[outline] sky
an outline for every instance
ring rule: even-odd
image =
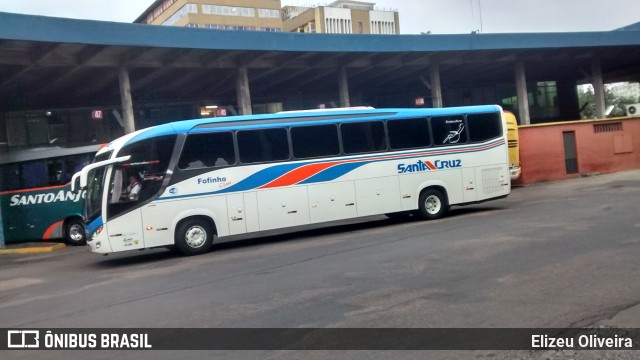
[[[640,0],[395,0],[365,0],[376,4],[379,9],[393,9],[399,11],[401,34],[416,34],[430,32],[434,34],[456,34],[478,31],[486,33],[537,32],[608,31],[640,21]],[[0,11],[39,15],[123,22],[133,22],[154,0],[0,0]],[[324,5],[332,1],[294,0],[282,0],[282,5]]]

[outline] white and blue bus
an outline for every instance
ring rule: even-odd
[[[174,246],[186,255],[206,253],[217,238],[383,214],[414,214],[425,219],[436,219],[444,216],[452,205],[467,205],[507,196],[511,189],[505,115],[498,105],[437,109],[355,109],[289,112],[277,114],[180,121],[141,130],[121,137],[101,149],[92,163],[77,174],[82,187],[86,186],[85,217],[91,251],[98,253],[107,253],[138,249]],[[138,186],[133,197],[129,188]]]

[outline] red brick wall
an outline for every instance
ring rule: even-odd
[[[576,177],[583,173],[605,173],[640,168],[640,118],[621,118],[602,121],[582,121],[540,125],[524,126],[519,128],[520,151],[520,158],[522,169],[521,177],[515,183],[523,184]],[[567,175],[565,165],[563,135],[567,131],[575,131],[578,166],[578,174]],[[623,131],[609,131],[596,133],[593,125],[604,124],[614,127],[616,123],[621,123]]]

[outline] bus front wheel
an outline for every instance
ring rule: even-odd
[[[424,191],[420,194],[419,201],[419,207],[418,212],[421,218],[428,220],[432,220],[441,218],[448,212],[449,208],[448,200],[445,194],[440,190],[432,188]]]
[[[193,218],[183,221],[177,228],[175,236],[175,245],[182,254],[189,256],[203,254],[208,252],[212,246],[214,233],[213,226],[206,220],[199,218]]]
[[[71,219],[66,223],[65,228],[65,239],[69,245],[78,246],[86,244],[86,236],[85,229],[82,222],[78,219]]]

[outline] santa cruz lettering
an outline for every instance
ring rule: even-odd
[[[445,160],[425,161],[419,160],[414,163],[404,164],[398,164],[397,169],[399,174],[406,173],[411,173],[429,171],[433,170],[452,169],[461,167],[461,159],[455,159],[453,160]]]

